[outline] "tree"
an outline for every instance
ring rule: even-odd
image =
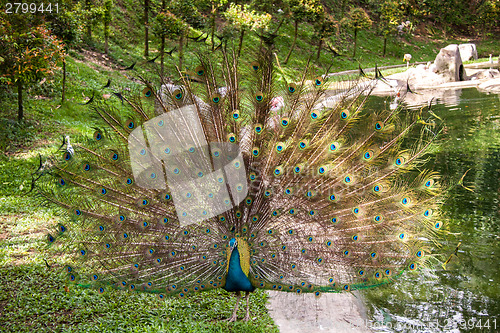
[[[104,14],[104,9],[100,6],[95,5],[92,0],[85,0],[83,11],[80,6],[75,6],[75,12],[81,11],[85,19],[87,32],[86,32],[88,40],[92,40],[92,28],[96,26],[102,19]]]
[[[163,75],[164,67],[164,44],[165,38],[179,38],[179,68],[183,67],[182,66],[182,47],[184,35],[186,30],[187,26],[184,22],[169,11],[160,12],[155,18],[152,29],[154,34],[160,38],[162,42],[160,48],[161,75]]]
[[[4,19],[0,17],[0,57],[4,59],[0,64],[0,77],[3,81],[17,86],[18,96],[18,120],[20,121],[24,118],[23,101],[23,90],[25,86],[39,81],[43,78],[53,74],[57,63],[63,56],[64,52],[62,42],[59,40],[43,26],[29,27],[24,31],[20,31]]]
[[[62,88],[61,103],[65,102],[66,84],[66,54],[69,48],[81,41],[82,31],[79,22],[79,18],[78,12],[69,10],[69,6],[59,13],[54,13],[46,16],[50,28],[52,33],[64,42],[64,49],[65,53],[62,61],[63,69]]]
[[[322,20],[321,20],[316,24],[315,25],[316,37],[319,39],[316,59],[319,59],[324,41],[336,31],[337,27],[337,26],[334,22],[330,17],[330,16],[325,15]]]
[[[149,0],[144,0],[144,17],[145,37],[145,43],[144,56],[147,57],[149,56]]]
[[[87,30],[87,36],[91,41],[92,37],[92,23],[90,19],[90,15],[93,5],[91,0],[85,0],[85,10],[88,16],[87,17],[87,26],[86,24]]]
[[[187,41],[185,37],[188,31],[188,27],[201,28],[204,26],[204,20],[198,9],[195,5],[193,0],[174,0],[169,2],[168,10],[184,23],[186,26],[183,31],[183,35],[179,36],[180,40],[184,41],[179,45],[179,58],[182,63],[183,56],[183,48],[185,43],[187,47]],[[162,42],[164,46],[164,38]]]
[[[211,17],[210,22],[211,32],[211,36],[212,52],[215,48],[214,38],[216,26],[216,18],[219,11],[225,4],[227,4],[228,0],[209,0],[211,7]]]
[[[290,14],[292,15],[294,22],[294,38],[292,44],[284,62],[286,64],[296,44],[298,33],[298,26],[300,22],[306,21],[313,22],[318,20],[322,18],[324,14],[324,10],[319,0],[289,0],[288,2]]]
[[[341,22],[342,25],[354,30],[354,44],[353,57],[357,56],[356,55],[357,43],[357,34],[358,30],[367,29],[371,27],[372,21],[366,12],[361,8],[352,8],[347,15]]]
[[[490,28],[492,32],[500,26],[500,1],[496,0],[497,1],[492,0],[488,1],[483,1],[477,9],[478,14],[476,17],[477,23],[481,26],[481,30],[484,37],[486,34],[486,30]]]
[[[112,20],[112,12],[113,0],[104,0],[104,10],[103,17],[104,27],[105,47],[105,54],[108,54],[109,50],[109,44],[108,46],[109,40],[110,28],[110,24]]]
[[[384,58],[386,53],[386,48],[388,36],[392,35],[397,33],[397,26],[402,22],[404,13],[400,3],[394,0],[385,0],[380,6],[380,21],[378,27],[384,38],[383,53]]]
[[[190,26],[191,26],[197,29],[204,27],[204,21],[203,16],[195,5],[194,0],[173,0],[168,3],[168,10],[176,16],[176,17],[181,19]],[[162,7],[163,12],[165,8]]]
[[[238,58],[242,48],[242,46],[244,35],[246,31],[253,31],[257,29],[263,28],[267,28],[272,18],[270,14],[261,14],[257,13],[253,10],[250,10],[250,6],[246,5],[242,6],[231,3],[229,7],[224,14],[226,18],[234,27],[240,31],[238,51],[237,52]]]

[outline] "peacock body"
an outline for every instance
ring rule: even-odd
[[[302,293],[340,292],[380,285],[392,281],[404,271],[414,271],[428,261],[431,247],[438,241],[443,224],[438,215],[441,192],[437,174],[422,167],[436,131],[431,121],[424,121],[420,113],[410,114],[394,110],[365,110],[366,94],[371,84],[345,86],[333,103],[324,103],[328,84],[322,75],[312,80],[308,68],[291,80],[274,64],[272,50],[262,49],[251,63],[243,63],[225,52],[216,60],[199,55],[199,65],[194,71],[182,72],[176,84],[164,82],[157,90],[147,81],[140,97],[122,97],[123,105],[117,108],[97,97],[90,105],[99,122],[92,137],[69,141],[39,169],[35,185],[44,200],[56,204],[69,216],[47,235],[50,246],[58,247],[70,254],[73,262],[64,268],[68,279],[80,285],[93,287],[102,292],[110,288],[156,293],[162,298],[168,295],[183,297],[187,294],[215,288],[248,295],[256,288]],[[236,310],[230,320],[236,320]]]

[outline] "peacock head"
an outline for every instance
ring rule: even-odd
[[[229,247],[230,245],[231,253],[237,246],[237,240],[235,238],[231,238],[229,242]]]

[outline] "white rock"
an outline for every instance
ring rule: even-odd
[[[471,43],[466,43],[468,44],[460,44],[459,46],[459,50],[462,62],[467,61],[471,59],[477,60],[478,58],[477,49],[475,44]]]
[[[436,65],[437,73],[442,75],[449,81],[462,81],[466,79],[465,73],[460,54],[458,45],[452,44],[446,47],[441,49],[434,62],[434,65]]]

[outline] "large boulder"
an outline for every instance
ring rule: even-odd
[[[475,44],[471,43],[466,43],[468,44],[461,44],[458,46],[462,62],[463,62],[467,61],[471,59],[476,60],[478,59],[477,49]]]
[[[441,49],[434,62],[434,71],[438,74],[442,75],[446,80],[451,81],[462,81],[466,79],[466,77],[458,45],[452,44],[446,47]]]

